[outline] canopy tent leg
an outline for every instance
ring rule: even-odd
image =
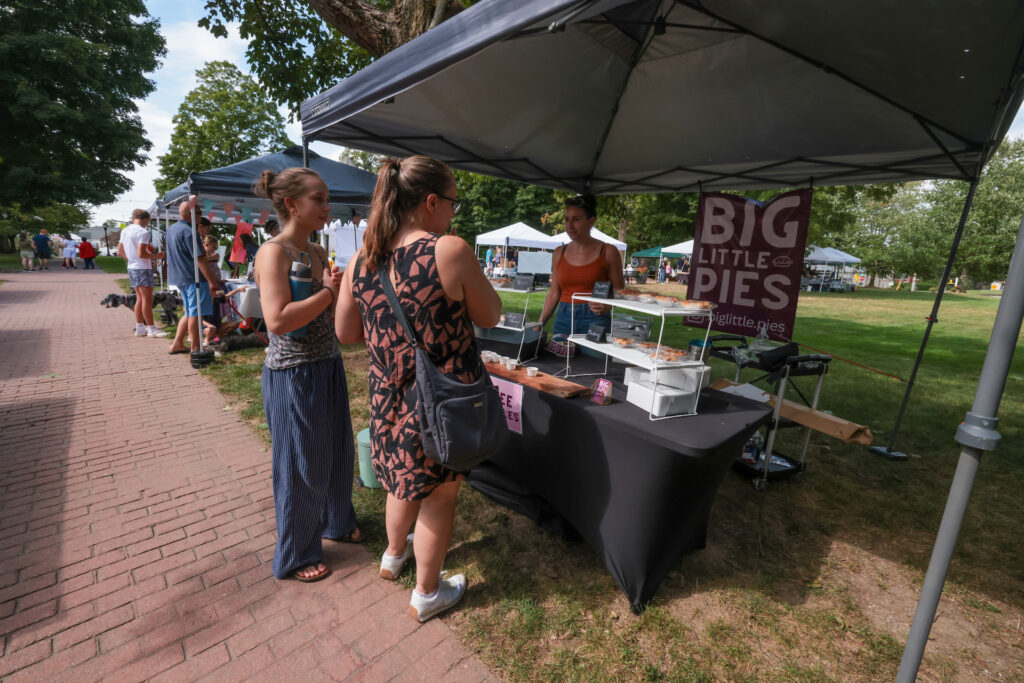
[[[944,294],[945,284],[947,282],[956,257],[967,219],[979,181],[979,177],[975,177],[972,181],[968,192],[950,251],[938,288],[931,313],[927,319],[927,326],[907,386],[890,438],[888,446],[874,446],[869,448],[870,452],[896,460],[904,460],[908,457],[906,453],[894,450],[894,447],[922,359],[934,324],[937,320],[938,311]]]
[[[1024,218],[1022,218],[1004,291],[997,313],[972,407],[957,431],[956,440],[963,446],[922,588],[921,593],[896,679],[899,683],[912,683],[916,678],[940,597],[952,555],[983,452],[994,450],[999,440],[996,417],[1024,316]]]
[[[302,149],[303,153],[303,165],[305,168],[309,168],[309,143],[307,139],[303,139],[303,145]]]

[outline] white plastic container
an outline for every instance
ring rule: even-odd
[[[656,390],[654,385],[651,381],[636,380],[629,383],[626,400],[657,417],[689,413],[695,409],[695,392],[659,384]]]
[[[703,388],[709,385],[711,368],[705,365],[680,368],[673,368],[655,369],[650,374],[649,382],[657,382],[659,386],[663,384],[675,388],[691,392],[696,391],[698,387]]]

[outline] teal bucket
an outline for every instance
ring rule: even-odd
[[[359,432],[357,436],[358,453],[359,475],[363,486],[367,488],[382,488],[373,470],[371,460],[370,437],[370,430],[367,428]]]

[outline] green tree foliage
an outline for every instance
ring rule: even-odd
[[[145,74],[155,70],[166,51],[157,20],[150,18],[142,0],[107,0],[88,2],[69,0],[5,0],[0,11],[0,188],[0,209],[7,207],[8,215],[20,215],[22,211],[62,204],[104,204],[132,187],[125,174],[146,160],[145,153],[150,147],[133,100],[144,99],[155,87]]]
[[[453,221],[457,234],[472,244],[475,235],[502,227],[520,221],[543,232],[551,232],[543,227],[544,216],[559,207],[554,191],[546,188],[518,183],[487,176],[456,170],[455,174],[459,197],[465,204]]]
[[[368,52],[343,36],[325,22],[303,0],[207,0],[205,7],[207,14],[198,23],[217,37],[228,37],[228,23],[238,22],[241,37],[250,41],[246,51],[246,60],[252,72],[266,87],[271,99],[287,104],[295,116],[298,112],[299,105],[303,100],[326,89],[370,63],[372,59]]]
[[[198,86],[188,93],[173,119],[175,126],[167,153],[159,158],[160,177],[155,181],[156,190],[162,194],[186,181],[189,173],[220,167],[273,151],[278,151],[292,144],[285,134],[283,118],[257,82],[228,62],[215,60],[196,72]]]
[[[863,198],[855,205],[855,221],[837,240],[837,246],[862,258],[864,268],[871,274],[915,274],[927,279],[940,277],[946,263],[968,188],[967,183],[956,181],[936,181],[893,186],[891,197],[883,195]],[[1024,139],[1005,140],[983,171],[951,275],[968,281],[986,282],[1005,278],[1024,207]]]
[[[428,2],[416,0],[205,0],[206,15],[198,23],[216,36],[227,37],[229,23],[238,23],[240,36],[251,41],[245,55],[250,69],[268,88],[272,99],[287,104],[295,117],[302,101],[332,86],[337,82],[458,12],[464,7],[459,0]]]
[[[1004,140],[984,170],[973,202],[952,274],[970,282],[985,282],[1004,279],[1008,273],[1009,265],[1024,209],[1024,139]],[[926,211],[928,230],[935,242],[944,245],[944,252],[949,250],[968,189],[967,183],[956,181],[935,181],[925,193],[922,210]]]
[[[40,228],[46,228],[50,234],[64,234],[70,232],[76,232],[88,226],[91,218],[90,210],[85,206],[77,206],[54,203],[29,209],[24,208],[16,202],[0,208],[0,237],[4,238],[3,246],[13,250],[13,239],[19,231],[26,230],[33,234],[37,233]]]

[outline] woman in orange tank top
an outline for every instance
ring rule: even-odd
[[[555,250],[552,262],[551,286],[546,298],[540,320],[544,324],[554,315],[553,334],[584,334],[593,322],[603,325],[610,332],[610,306],[598,304],[572,304],[572,294],[592,291],[595,281],[610,281],[614,290],[622,289],[624,285],[621,257],[616,249],[592,236],[591,231],[596,221],[596,198],[591,194],[569,197],[565,203],[565,226],[571,242]]]

